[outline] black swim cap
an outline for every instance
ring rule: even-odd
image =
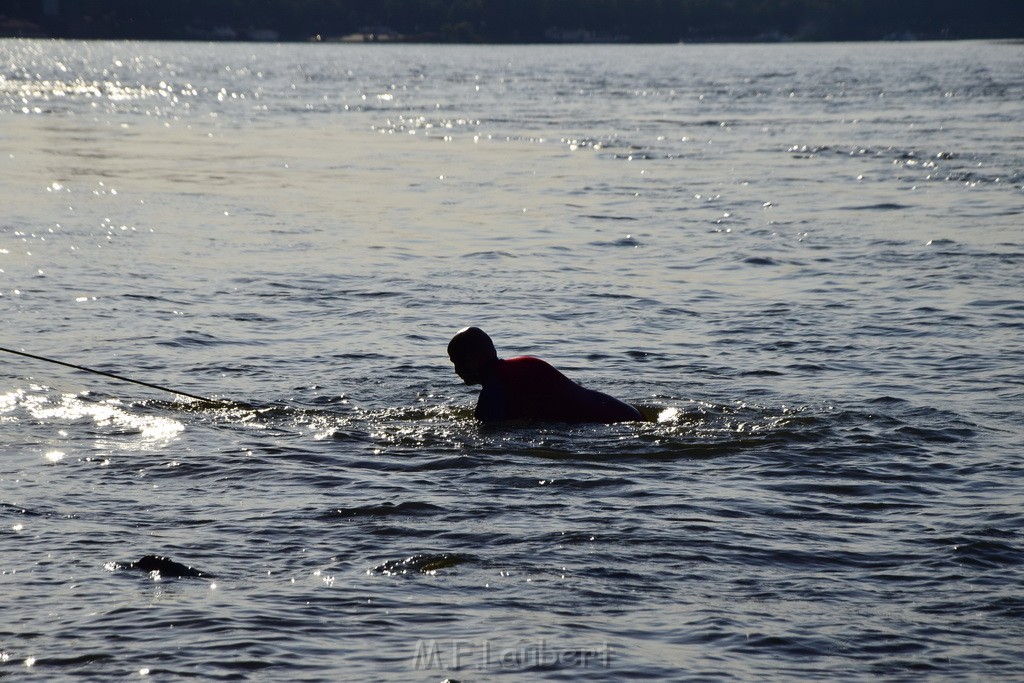
[[[466,327],[459,331],[448,344],[447,351],[450,357],[457,358],[475,354],[482,354],[486,356],[496,358],[497,354],[491,338],[482,330],[477,327]]]

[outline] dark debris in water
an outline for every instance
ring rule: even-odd
[[[1014,544],[1015,535],[995,530],[986,530],[980,534],[983,538],[975,538],[959,541],[952,545],[953,560],[958,564],[979,569],[994,569],[1006,567],[1019,567],[1024,565],[1024,552],[1018,544]]]
[[[325,518],[350,518],[400,516],[427,515],[443,511],[443,508],[429,503],[416,502],[391,503],[387,502],[377,505],[368,505],[334,509],[325,514]]]
[[[418,554],[399,560],[388,560],[368,570],[367,574],[378,574],[391,576],[395,575],[418,574],[435,574],[439,571],[472,561],[472,557],[464,554],[448,553],[435,554],[431,553]]]
[[[148,573],[155,578],[216,578],[213,574],[201,571],[173,560],[167,557],[154,555],[145,555],[136,561],[124,563],[111,563],[105,566],[112,571],[117,570],[130,570]]]
[[[14,514],[33,516],[40,516],[40,513],[34,512],[20,506],[7,503],[0,503],[0,511],[8,512]]]

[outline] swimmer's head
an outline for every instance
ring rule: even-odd
[[[478,327],[466,327],[459,331],[448,344],[447,350],[456,372],[467,385],[480,384],[487,370],[497,359],[496,350],[490,337]]]

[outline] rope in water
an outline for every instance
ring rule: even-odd
[[[142,381],[107,372],[86,367],[9,348],[0,347],[1,351],[37,360],[63,366],[82,371],[115,379],[182,396],[203,402],[212,403],[228,403],[220,399],[212,399],[155,384]]]

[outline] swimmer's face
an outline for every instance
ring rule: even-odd
[[[472,377],[472,371],[469,366],[469,362],[467,358],[450,356],[450,360],[454,365],[455,372],[467,385],[474,384],[470,380]]]
[[[478,365],[480,365],[472,355],[463,355],[461,356],[450,356],[451,361],[454,365],[455,373],[468,385],[472,385],[481,383]]]

